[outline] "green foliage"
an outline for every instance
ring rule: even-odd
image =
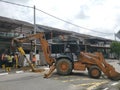
[[[120,42],[115,41],[111,43],[111,51],[116,54],[116,55],[119,60],[120,56]]]

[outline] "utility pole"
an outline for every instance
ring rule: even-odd
[[[116,40],[116,34],[114,32],[115,42]]]
[[[34,33],[35,35],[36,33],[36,10],[35,9],[36,9],[34,4]],[[34,40],[35,46],[34,52],[36,55],[36,40]]]

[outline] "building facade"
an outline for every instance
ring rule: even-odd
[[[54,46],[59,44],[60,48],[62,48],[61,44],[62,45],[65,43],[60,44],[61,37],[62,38],[67,39],[67,38],[71,39],[78,40],[81,50],[81,51],[92,52],[96,52],[98,51],[103,53],[106,58],[114,58],[110,56],[112,55],[111,54],[110,49],[110,45],[112,41],[112,40],[107,39],[93,36],[82,34],[70,31],[64,30],[63,30],[56,28],[51,27],[42,25],[36,25],[37,29],[37,33],[42,32],[44,32],[47,40],[48,40],[50,44],[51,50],[54,50],[50,52],[55,52],[55,50],[56,49],[51,49],[56,47]],[[8,18],[2,17],[0,17],[0,53],[6,52],[11,53],[9,52],[13,52],[16,50],[11,46],[11,42],[14,37],[23,37],[30,34],[34,33],[34,25],[30,23],[21,21]],[[22,44],[23,48],[27,54],[30,54],[28,53],[33,52],[31,44],[31,42],[27,43],[24,43]],[[40,44],[38,40],[35,49],[36,47],[36,49],[37,54],[41,55],[39,56],[38,55],[39,59],[43,57],[40,57],[41,56],[43,56],[40,46]]]

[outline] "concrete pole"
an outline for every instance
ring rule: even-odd
[[[34,7],[34,34],[36,34],[36,15],[35,4]],[[36,40],[34,41],[35,43],[35,48],[34,52],[36,55]]]
[[[116,34],[114,32],[115,42],[116,40]]]

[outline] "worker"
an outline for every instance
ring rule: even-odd
[[[11,54],[9,55],[7,55],[7,62],[6,67],[6,71],[9,72],[11,71],[12,64],[12,60],[13,58]]]
[[[36,67],[36,57],[37,56],[33,55],[32,60],[33,66]]]
[[[1,61],[2,69],[5,70],[6,59],[6,55],[3,53],[1,56]]]
[[[17,52],[14,56],[13,60],[14,64],[13,66],[17,69],[18,67],[18,57],[19,59]]]
[[[65,48],[65,52],[64,52],[66,56],[67,56],[71,58],[73,58],[73,57],[70,46],[69,44],[66,44]]]

